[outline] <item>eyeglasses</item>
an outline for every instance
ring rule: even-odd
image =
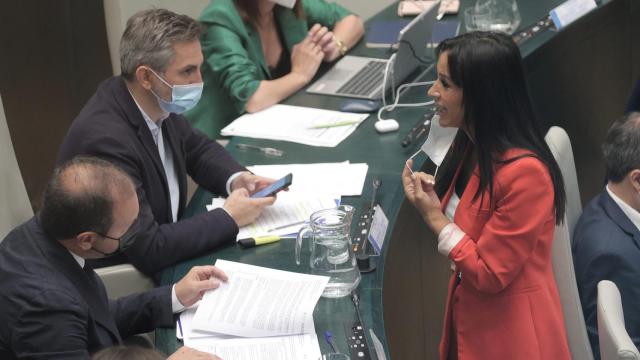
[[[119,241],[119,249],[122,251],[128,249],[133,243],[139,231],[139,220],[140,219],[136,218],[131,225],[127,230],[120,238],[116,238],[103,234],[96,232],[99,236],[113,240]]]

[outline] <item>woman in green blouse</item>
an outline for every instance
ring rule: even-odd
[[[244,112],[257,112],[281,101],[306,85],[313,77],[322,61],[331,62],[340,57],[362,37],[364,30],[361,19],[340,6],[323,0],[212,0],[199,19],[206,29],[201,41],[205,60],[202,69],[204,88],[202,97],[197,106],[185,114],[194,126],[213,138],[218,137],[221,129]]]

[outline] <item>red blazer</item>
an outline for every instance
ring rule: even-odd
[[[440,346],[440,359],[447,359],[451,337],[455,333],[459,360],[499,359],[554,360],[571,359],[563,319],[563,315],[550,258],[555,225],[553,185],[547,167],[535,157],[524,157],[509,163],[497,165],[494,178],[494,205],[490,206],[488,192],[485,192],[484,201],[473,199],[479,184],[478,168],[475,169],[461,198],[454,217],[454,222],[466,235],[450,252],[449,257],[455,265],[456,271],[450,282],[443,331]],[[520,149],[511,149],[503,155],[504,160],[528,153]],[[451,196],[454,186],[450,186],[441,203],[444,210]],[[459,283],[457,277],[462,273]]]

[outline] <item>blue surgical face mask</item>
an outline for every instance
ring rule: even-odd
[[[184,85],[171,85],[154,71],[149,68],[150,71],[172,90],[172,98],[170,102],[163,99],[151,90],[151,91],[156,97],[161,108],[166,112],[180,114],[193,108],[199,101],[201,97],[203,89],[203,82]]]

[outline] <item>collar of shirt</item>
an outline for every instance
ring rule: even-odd
[[[640,230],[640,212],[639,212],[630,206],[621,199],[611,191],[607,184],[606,189],[608,193],[625,214],[634,225]]]
[[[154,140],[157,145],[157,137],[156,139],[157,134],[161,128],[163,123],[170,115],[170,113],[164,112],[160,119],[157,123],[152,120],[139,104],[131,92],[129,92],[136,105],[140,111],[149,129],[154,136]]]
[[[77,262],[80,266],[82,268],[84,268],[85,263],[85,259],[68,250],[69,252]]]

